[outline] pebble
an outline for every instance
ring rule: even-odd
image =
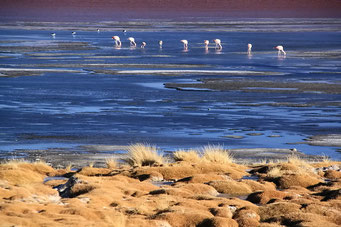
[[[333,165],[328,167],[324,167],[316,168],[317,173],[318,172],[323,171],[323,172],[331,170],[337,171],[341,171],[341,169],[339,165]]]

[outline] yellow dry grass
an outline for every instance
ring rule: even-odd
[[[298,156],[296,155],[292,155],[288,157],[287,158],[287,162],[296,166],[304,170],[311,170],[312,168],[312,167],[309,163]]]
[[[111,157],[112,158],[107,158],[105,161],[106,165],[108,169],[113,169],[117,168],[118,164],[117,166],[117,162],[115,158]]]
[[[20,185],[35,182],[39,182],[43,180],[47,175],[52,174],[56,172],[52,167],[41,161],[32,163],[27,162],[20,160],[18,161],[11,161],[4,163],[0,165],[0,179],[3,180],[7,181],[14,185],[18,184]]]
[[[208,162],[224,164],[229,164],[234,162],[232,155],[225,149],[221,146],[217,145],[209,145],[202,148],[203,155],[203,160]]]
[[[147,166],[158,165],[163,164],[163,157],[158,154],[155,146],[153,146],[142,144],[133,144],[135,145],[130,145],[128,148],[128,156],[124,161],[128,163],[131,166]]]
[[[272,177],[274,178],[283,176],[284,172],[282,171],[280,167],[277,166],[272,168],[271,169],[267,174],[268,177]]]
[[[186,150],[188,151],[182,150],[180,150],[173,153],[173,157],[175,161],[183,161],[193,163],[197,163],[201,161],[201,159],[197,151],[195,150]]]

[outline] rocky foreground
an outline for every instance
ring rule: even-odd
[[[221,163],[217,161],[189,160],[184,159],[173,163],[150,166],[136,166],[122,165],[118,167],[116,163],[110,161],[107,168],[96,168],[89,166],[77,170],[67,169],[55,169],[45,163],[9,162],[0,165],[0,226],[149,226],[167,227],[172,226],[261,226],[265,227],[286,226],[325,226],[332,227],[341,225],[341,163],[328,161],[317,163],[308,163],[299,159],[290,159],[286,162],[245,166],[232,163]]]

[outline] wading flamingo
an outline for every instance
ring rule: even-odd
[[[146,42],[142,42],[141,47],[142,48],[143,48],[147,45]]]
[[[56,37],[56,33],[51,33],[51,35],[54,39]]]
[[[114,36],[111,38],[115,41],[115,45],[117,46],[121,46],[121,42],[119,36]]]
[[[72,35],[75,36],[76,34],[76,32],[72,32]]]
[[[248,49],[247,52],[249,54],[251,54],[252,46],[252,44],[248,43],[250,44],[247,44]]]
[[[180,40],[184,45],[184,49],[187,50],[188,48],[188,41],[186,40]]]
[[[100,31],[100,29],[97,29],[98,34]]]
[[[285,54],[286,56],[286,51],[285,53],[283,46],[279,45],[274,48],[278,50],[278,54],[279,56],[282,52],[284,56]]]
[[[159,44],[160,49],[162,49],[163,41],[161,40],[160,39]]]
[[[128,37],[130,38],[126,39],[130,41],[130,46],[132,46],[136,47],[136,43],[134,38],[132,37]]]
[[[205,48],[206,49],[208,49],[209,41],[210,40],[204,40]]]
[[[216,49],[222,49],[221,40],[219,39],[215,39],[212,41],[214,41],[216,45]]]

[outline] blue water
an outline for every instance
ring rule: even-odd
[[[38,76],[0,77],[0,150],[2,156],[19,149],[73,148],[88,144],[128,145],[132,143],[143,142],[155,145],[165,150],[175,150],[181,148],[196,148],[209,144],[220,144],[227,148],[290,148],[295,147],[300,151],[307,154],[326,155],[341,161],[341,154],[337,152],[337,147],[310,146],[305,144],[290,144],[304,141],[310,135],[341,134],[341,112],[339,106],[327,104],[341,101],[341,94],[309,93],[289,93],[288,89],[274,88],[278,92],[272,93],[249,92],[187,89],[183,91],[165,88],[164,83],[197,83],[200,78],[227,78],[233,80],[242,80],[247,79],[292,82],[340,83],[341,58],[300,56],[306,52],[324,53],[341,49],[341,32],[238,32],[178,31],[135,32],[129,29],[126,35],[120,31],[114,32],[77,31],[77,36],[72,36],[70,31],[56,31],[56,38],[52,38],[49,31],[8,29],[0,31],[0,47],[35,47],[53,45],[63,42],[86,42],[97,49],[82,50],[24,51],[14,49],[0,52],[0,68],[61,69],[72,69],[78,72],[46,72]],[[177,73],[163,75],[159,72],[141,73],[137,70],[221,70],[270,72],[274,75],[255,76],[246,74],[226,75],[221,74]],[[204,39],[211,40],[218,37],[223,43],[222,51],[215,50],[213,44],[206,52],[202,44]],[[119,35],[123,43],[122,48],[115,48],[111,39],[112,35]],[[287,53],[286,57],[278,57],[277,52],[272,48],[277,45],[283,45]],[[307,107],[277,106],[273,103],[315,104]],[[138,48],[130,48],[126,37],[135,37],[138,44]],[[251,57],[246,54],[246,43],[253,43],[253,53]],[[183,50],[181,39],[189,40],[189,51]],[[116,74],[99,72],[94,70],[110,70],[124,72]],[[146,48],[140,50],[139,45],[143,41],[147,42]],[[162,50],[158,46],[158,40],[163,40],[164,44]],[[242,136],[241,139],[228,138],[229,135]],[[256,132],[261,134],[256,136],[249,135]],[[123,73],[128,70],[136,70],[135,72]],[[87,64],[103,64],[99,66]],[[119,66],[109,64],[124,64]],[[141,64],[133,66],[128,64]]]

